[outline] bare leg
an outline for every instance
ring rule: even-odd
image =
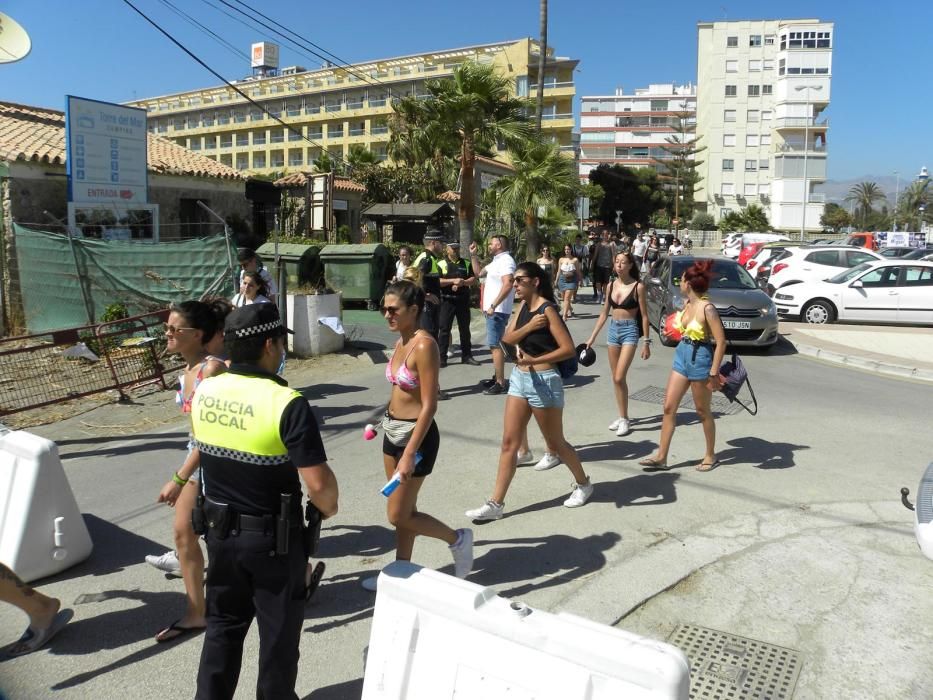
[[[494,369],[496,380],[500,385],[504,383],[504,379],[505,361],[504,354],[500,347],[490,348],[494,367]]]
[[[614,364],[613,371],[613,381],[617,402],[619,409],[619,416],[627,419],[629,417],[628,408],[628,397],[627,374],[634,358],[637,346],[631,345],[625,345],[619,348],[618,361]]]
[[[47,628],[52,622],[60,609],[60,603],[58,599],[49,597],[37,591],[24,582],[7,566],[0,564],[0,600],[11,604],[19,608],[28,615],[30,621],[29,628],[35,631]]]
[[[691,386],[692,394],[698,417],[702,424],[706,446],[703,462],[705,464],[712,464],[716,462],[715,437],[716,432],[715,423],[710,407],[712,393],[703,381],[692,381]]]
[[[182,488],[175,505],[175,510],[173,527],[175,546],[186,592],[186,612],[176,626],[184,628],[202,627],[206,625],[205,613],[204,574],[204,558],[198,537],[192,529],[191,514],[195,506],[200,485],[197,480],[192,480]],[[164,630],[157,635],[157,640],[165,634],[172,638],[176,633]]]
[[[562,420],[562,408],[530,408],[536,421],[549,446],[553,446],[556,453],[567,466],[578,484],[586,484],[588,480],[575,449],[566,440],[563,433]]]
[[[676,425],[677,410],[690,382],[684,375],[671,371],[666,390],[661,434],[659,446],[655,459],[662,463],[666,463],[670,446]]]
[[[523,434],[527,435],[527,426],[531,416],[531,410],[526,400],[513,396],[507,396],[503,422],[503,432],[498,469],[492,500],[503,505],[509,487],[516,470],[516,455]]]
[[[415,477],[405,482],[401,483],[389,497],[387,504],[387,516],[389,521],[396,529],[397,546],[396,559],[410,561],[416,536],[422,535],[444,540],[449,546],[457,542],[457,533],[452,529],[432,516],[417,511],[417,498],[424,481],[424,477]],[[386,478],[391,478],[397,466],[397,460],[388,455],[383,455]]]

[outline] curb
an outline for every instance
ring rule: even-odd
[[[798,353],[819,359],[827,362],[864,370],[884,375],[910,379],[933,383],[933,370],[874,360],[857,355],[841,353],[801,343],[794,343],[790,341]]]

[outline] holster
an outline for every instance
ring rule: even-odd
[[[196,500],[196,504],[191,514],[191,519],[193,530],[197,535],[202,536],[206,534],[207,528],[206,518],[203,509],[205,500],[203,494],[199,494]]]
[[[302,532],[304,549],[307,557],[314,556],[317,551],[320,537],[322,517],[320,512],[309,499],[306,504],[305,513],[305,518],[307,522]]]

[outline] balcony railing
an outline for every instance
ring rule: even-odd
[[[355,110],[356,109],[362,109],[364,104],[362,100],[355,102],[347,102],[347,109]]]
[[[376,135],[385,134],[389,132],[389,127],[386,125],[374,125],[371,129],[372,135]]]
[[[366,134],[365,128],[352,128],[348,131],[350,136],[362,136]]]
[[[774,120],[774,127],[779,129],[784,128],[829,128],[829,118],[817,121],[813,118],[803,117],[785,117],[783,118],[778,118]]]
[[[542,115],[542,120],[546,121],[550,120],[567,119],[573,119],[573,113],[559,113],[557,114],[546,114]]]
[[[323,107],[325,112],[334,112],[339,111],[343,108],[343,104],[339,103],[335,104],[327,104]]]
[[[805,150],[809,153],[816,153],[825,154],[827,149],[826,145],[824,144],[817,145],[815,144],[805,149],[802,144],[798,145],[793,145],[784,143],[775,146],[772,152],[779,154],[803,154]]]
[[[380,107],[385,106],[387,101],[384,97],[380,99],[370,99],[368,102],[368,106],[372,108],[373,107]]]
[[[808,203],[826,203],[826,193],[810,193],[808,196]]]

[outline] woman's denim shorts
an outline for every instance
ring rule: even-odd
[[[515,366],[510,374],[508,395],[526,399],[532,408],[564,408],[564,392],[562,380],[558,371],[554,369],[539,371],[523,371]]]
[[[578,283],[576,278],[572,281],[566,281],[562,275],[558,279],[558,288],[560,292],[569,291],[576,291],[578,288]]]
[[[639,336],[638,330],[637,319],[632,319],[618,320],[610,319],[607,343],[612,346],[637,345]]]
[[[709,374],[712,367],[713,349],[710,344],[695,345],[682,340],[676,347],[674,360],[672,369],[692,381],[705,381],[709,379]]]

